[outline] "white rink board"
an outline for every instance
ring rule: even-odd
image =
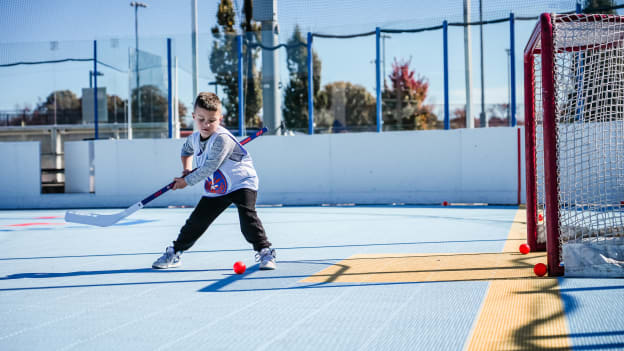
[[[0,142],[0,204],[4,208],[21,208],[30,203],[31,199],[40,197],[41,187],[40,146],[39,142]]]
[[[450,130],[283,136],[262,136],[246,145],[252,156],[260,178],[259,204],[307,205],[312,204],[378,204],[401,203],[413,204],[468,203],[517,204],[518,188],[517,128],[487,128]],[[140,139],[136,140],[99,140],[94,142],[95,194],[47,194],[31,199],[26,207],[35,208],[57,207],[61,208],[128,207],[165,185],[181,172],[180,149],[184,139]],[[153,201],[150,205],[157,206],[179,205],[194,206],[202,192],[201,184],[181,191],[172,191]],[[84,158],[65,160],[67,169],[84,167]],[[87,150],[89,141],[75,142]],[[2,200],[0,204],[3,208],[15,208]],[[522,172],[524,172],[524,156],[522,155]],[[521,132],[521,145],[525,146]],[[77,179],[83,184],[87,180]]]

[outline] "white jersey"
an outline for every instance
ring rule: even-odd
[[[204,196],[211,197],[221,196],[236,190],[244,188],[258,191],[258,178],[250,155],[231,133],[223,127],[219,127],[215,132],[208,140],[204,152],[200,146],[200,133],[196,132],[192,134],[192,141],[196,166],[199,168],[203,165],[209,152],[213,145],[217,135],[225,134],[238,144],[244,155],[239,162],[227,157],[211,177],[207,177],[204,183]]]

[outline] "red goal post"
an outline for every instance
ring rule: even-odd
[[[525,142],[527,197],[527,242],[533,251],[547,251],[549,275],[606,276],[622,276],[624,271],[608,263],[614,261],[624,263],[624,112],[624,17],[611,15],[577,14],[542,14],[526,46],[524,56]],[[603,261],[606,251],[608,260]]]

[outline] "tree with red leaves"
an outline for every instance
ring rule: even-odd
[[[441,121],[438,121],[437,117],[432,111],[432,106],[424,104],[428,92],[429,84],[426,78],[421,76],[415,77],[415,72],[409,68],[411,60],[399,61],[396,60],[392,65],[392,72],[389,76],[391,84],[390,88],[384,81],[384,90],[382,94],[384,126],[386,130],[414,130],[437,129],[441,127]]]

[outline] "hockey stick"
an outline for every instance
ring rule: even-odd
[[[121,212],[113,214],[108,214],[80,213],[73,211],[67,211],[65,215],[65,221],[68,222],[92,225],[103,227],[110,226],[127,217],[142,208],[147,204],[157,198],[171,189],[176,182],[172,182],[150,195]],[[244,145],[263,134],[267,131],[266,126],[254,134],[247,137],[238,143]],[[198,168],[194,168],[189,174],[195,171]]]

